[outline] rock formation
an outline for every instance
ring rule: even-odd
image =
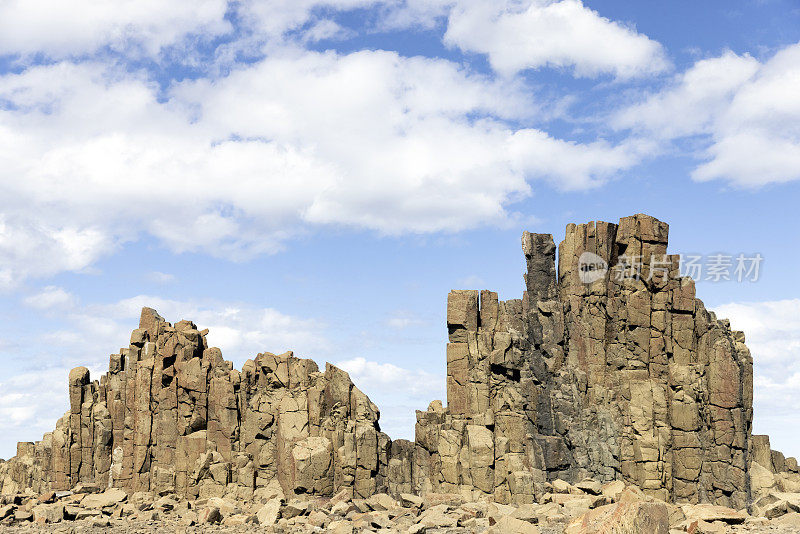
[[[39,443],[20,443],[17,455],[4,482],[41,491],[46,489],[65,490],[80,482],[94,482],[131,491],[175,492],[186,497],[220,496],[230,490],[248,493],[277,479],[288,493],[329,494],[342,487],[352,488],[356,495],[366,496],[384,489],[389,438],[378,430],[378,409],[350,380],[348,374],[329,364],[323,373],[312,360],[295,358],[291,353],[278,356],[266,353],[246,362],[241,371],[234,370],[231,363],[223,360],[219,349],[208,347],[204,335],[189,321],[168,324],[152,309],[144,308],[138,329],[132,332],[130,347],[110,357],[109,373],[92,383],[87,368],[75,368],[69,375],[70,410]]]
[[[587,475],[602,481],[623,479],[664,500],[715,503],[743,507],[748,501],[748,454],[752,414],[752,361],[741,332],[732,332],[727,322],[717,320],[695,297],[694,282],[678,276],[679,257],[666,255],[668,226],[650,217],[636,216],[622,219],[619,225],[602,223],[569,226],[555,263],[556,250],[551,236],[525,233],[522,240],[528,268],[524,298],[500,303],[492,292],[453,291],[448,299],[448,411],[442,412],[435,407],[419,418],[417,444],[437,460],[419,459],[433,490],[457,490],[465,485],[503,502],[530,502],[537,487],[549,479],[579,480]],[[591,283],[582,282],[578,259],[588,251],[612,267]],[[637,258],[642,262],[634,276],[619,258]]]
[[[570,224],[557,252],[551,235],[523,233],[522,245],[527,263],[523,299],[501,302],[492,291],[452,291],[447,301],[447,407],[437,400],[417,415],[415,442],[391,439],[379,430],[379,410],[351,381],[347,373],[329,364],[322,373],[313,361],[264,352],[236,370],[190,321],[168,324],[154,310],[145,308],[128,347],[110,357],[109,372],[94,382],[84,367],[69,373],[70,410],[40,442],[19,444],[17,456],[0,466],[0,492],[65,490],[83,482],[135,492],[174,493],[189,498],[230,497],[248,499],[278,482],[285,494],[328,496],[344,491],[351,496],[457,494],[469,501],[491,500],[503,504],[536,503],[557,479],[576,483],[589,477],[600,483],[620,480],[639,487],[645,494],[668,502],[716,504],[741,509],[771,490],[790,491],[800,480],[796,461],[770,449],[767,436],[752,436],[752,359],[741,334],[703,307],[691,279],[679,276],[679,257],[667,254],[667,224],[640,214],[615,223]]]

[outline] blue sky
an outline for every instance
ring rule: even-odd
[[[687,254],[760,254],[765,258],[758,282],[699,282],[699,298],[746,333],[756,362],[755,432],[771,434],[774,448],[800,455],[800,300],[796,227],[800,174],[800,1],[705,2],[496,0],[88,1],[27,0],[0,3],[0,457],[13,456],[15,441],[38,439],[67,408],[66,379],[69,368],[87,364],[96,377],[107,368],[108,354],[125,345],[142,305],[155,306],[170,322],[186,318],[211,329],[210,338],[237,367],[257,352],[294,350],[297,355],[341,364],[382,409],[382,424],[392,437],[413,437],[413,411],[444,395],[445,300],[452,288],[488,288],[507,299],[521,296],[524,265],[519,243],[522,230],[551,233],[560,241],[566,224],[646,213],[671,223],[670,251]]]

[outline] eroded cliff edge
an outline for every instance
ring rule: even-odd
[[[524,298],[502,302],[490,291],[451,291],[447,301],[447,407],[437,400],[417,414],[416,441],[392,440],[379,430],[379,410],[343,371],[328,363],[323,373],[312,360],[263,353],[236,370],[191,322],[166,323],[154,310],[145,308],[128,348],[110,357],[109,372],[93,382],[85,368],[74,369],[69,376],[70,410],[40,442],[19,444],[17,456],[0,466],[0,493],[69,489],[79,482],[93,482],[134,491],[173,492],[189,497],[229,496],[246,499],[277,479],[286,493],[330,495],[347,488],[357,498],[379,493],[459,493],[469,500],[491,499],[503,503],[529,503],[542,494],[547,480],[624,480],[663,500],[682,502],[709,502],[742,509],[767,487],[800,485],[796,462],[770,450],[767,436],[752,436],[752,360],[741,332],[734,332],[696,299],[693,280],[679,276],[679,257],[667,255],[668,225],[651,217],[637,214],[614,224],[600,222],[569,226],[557,252],[551,235],[524,233],[522,245],[527,263]],[[610,268],[589,284],[582,281],[579,259],[585,251],[599,256]],[[620,275],[631,257],[642,259],[635,276]]]

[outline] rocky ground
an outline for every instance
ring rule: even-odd
[[[602,484],[588,479],[574,485],[558,480],[548,485],[548,492],[536,503],[511,506],[488,502],[465,502],[458,494],[429,494],[423,497],[403,493],[398,500],[383,493],[364,499],[352,499],[346,490],[329,499],[286,499],[277,483],[258,491],[249,502],[217,497],[187,501],[171,494],[157,495],[141,492],[130,495],[118,488],[101,491],[97,486],[80,484],[71,491],[58,493],[5,495],[0,498],[0,527],[11,532],[92,532],[109,530],[146,533],[181,532],[330,532],[342,534],[379,531],[410,533],[451,533],[462,532],[516,534],[652,533],[656,534],[699,533],[800,533],[800,494],[771,493],[756,501],[749,513],[712,505],[673,505],[646,496],[638,489],[620,482]]]

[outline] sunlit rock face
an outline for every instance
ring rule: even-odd
[[[447,304],[447,404],[436,401],[417,415],[415,442],[391,439],[379,429],[379,410],[351,381],[347,373],[329,364],[321,372],[312,360],[263,352],[238,370],[206,343],[206,333],[187,320],[170,325],[153,309],[143,308],[139,328],[133,331],[129,347],[110,357],[109,372],[94,382],[84,367],[69,374],[70,409],[40,442],[19,444],[17,457],[0,465],[0,491],[9,494],[28,487],[37,491],[68,489],[83,481],[135,491],[172,492],[188,497],[234,496],[246,499],[275,483],[287,494],[330,496],[345,490],[349,495],[455,493],[466,499],[521,504],[539,500],[548,481],[622,480],[668,502],[709,502],[741,509],[768,489],[783,489],[797,477],[797,462],[770,450],[767,436],[752,436],[752,360],[742,335],[714,316],[696,299],[693,280],[679,276],[679,257],[667,254],[668,225],[651,217],[637,214],[618,223],[570,224],[557,250],[551,235],[523,233],[522,246],[527,265],[523,298],[503,302],[491,291],[451,291]]]
[[[717,503],[737,507],[745,506],[749,498],[748,460],[752,414],[752,361],[742,333],[731,331],[727,322],[717,320],[695,297],[694,281],[679,276],[679,257],[667,255],[668,225],[650,217],[638,214],[614,224],[600,222],[569,226],[557,252],[551,235],[524,233],[522,245],[527,262],[526,290],[522,299],[499,302],[495,292],[453,291],[448,298],[447,410],[434,407],[418,416],[417,441],[422,490],[461,491],[466,487],[502,502],[530,502],[548,479],[576,481],[588,476],[604,482],[621,478],[664,500]]]

